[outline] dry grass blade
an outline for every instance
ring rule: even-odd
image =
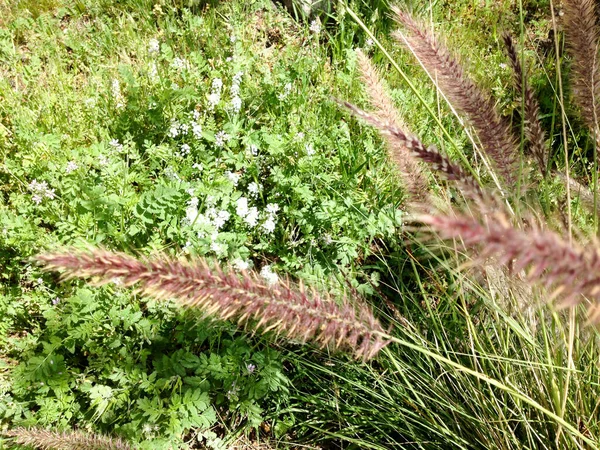
[[[547,175],[548,155],[548,150],[546,143],[545,135],[539,119],[540,113],[539,104],[533,91],[528,84],[520,62],[519,57],[512,38],[509,33],[505,33],[503,37],[507,50],[509,60],[513,70],[515,86],[516,90],[523,95],[525,127],[526,134],[531,146],[531,152],[537,160],[541,172],[544,177]]]
[[[233,272],[211,267],[203,260],[192,262],[163,258],[140,260],[124,254],[97,249],[85,251],[71,249],[60,253],[44,254],[37,257],[38,261],[45,265],[45,270],[62,270],[64,278],[84,277],[91,278],[93,283],[99,285],[108,283],[117,278],[126,286],[136,285],[139,293],[161,299],[172,298],[187,306],[197,307],[207,314],[216,316],[224,320],[235,319],[242,325],[255,320],[254,327],[269,330],[303,342],[311,340],[323,346],[330,346],[353,353],[357,358],[370,359],[387,344],[384,331],[370,309],[364,304],[353,305],[346,301],[338,305],[333,299],[313,293],[309,295],[302,286],[294,288],[288,283],[279,283],[267,287],[255,273],[237,274]]]
[[[426,31],[426,27],[418,22],[408,13],[395,7],[394,11],[397,21],[405,28],[406,33],[395,32],[395,36],[398,41],[408,46],[439,86],[451,103],[459,110],[465,114],[475,129],[486,152],[492,159],[496,168],[510,186],[515,180],[515,168],[518,157],[518,147],[507,122],[499,117],[490,98],[482,93],[480,89],[466,76],[462,68],[446,49],[438,43],[433,35]]]
[[[595,136],[596,142],[600,142],[599,122],[600,118],[600,64],[598,52],[600,29],[596,22],[595,0],[564,0],[565,20],[565,29],[567,37],[567,42],[573,57],[572,69],[573,79],[573,88],[575,99],[581,110],[582,116],[588,127]]]
[[[383,135],[387,136],[406,148],[412,156],[430,165],[432,169],[441,173],[446,178],[457,182],[460,186],[462,191],[467,197],[478,200],[484,200],[485,196],[478,182],[471,176],[464,171],[462,167],[454,163],[444,156],[433,146],[426,147],[420,140],[415,137],[408,135],[401,130],[388,123],[383,121],[373,114],[368,113],[348,102],[338,101],[340,105],[347,109],[353,114],[378,129]]]
[[[369,100],[375,111],[375,114],[383,121],[399,129],[406,129],[406,128],[384,87],[378,72],[368,56],[361,51],[357,49],[358,65],[361,73],[361,77],[369,96]],[[427,197],[428,189],[426,181],[421,173],[421,169],[411,155],[411,152],[402,144],[395,140],[388,137],[386,140],[390,156],[398,168],[409,192],[414,199],[418,201],[424,201]]]
[[[441,215],[421,215],[417,220],[429,225],[444,239],[459,239],[467,246],[478,246],[479,253],[475,261],[480,263],[492,256],[502,264],[510,265],[511,270],[518,272],[528,268],[526,275],[530,282],[539,282],[553,292],[552,297],[560,297],[562,306],[571,306],[584,300],[584,296],[591,300],[600,301],[600,249],[594,246],[583,248],[578,248],[555,233],[537,228],[523,230],[515,228],[501,215],[493,216],[484,224],[472,217]],[[590,313],[596,310],[590,309]]]
[[[4,432],[3,434],[12,438],[16,444],[25,445],[45,450],[131,450],[130,446],[122,440],[100,435],[79,431],[56,432],[40,428],[26,428],[20,427]]]

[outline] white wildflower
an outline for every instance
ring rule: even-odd
[[[35,179],[29,184],[29,188],[32,193],[32,201],[38,205],[42,202],[44,198],[53,199],[56,197],[55,190],[49,187],[47,181],[39,182]]]
[[[84,105],[89,108],[91,108],[95,107],[96,103],[96,99],[92,97],[90,97],[84,100]]]
[[[229,135],[224,131],[219,131],[215,136],[215,145],[218,147],[223,147],[226,141],[230,139]]]
[[[218,256],[216,257],[221,257],[225,255],[227,251],[227,246],[223,243],[216,242],[212,242],[211,246],[211,250]]]
[[[174,58],[170,65],[173,68],[178,71],[185,69],[187,65],[187,61],[184,59],[176,57],[177,58]]]
[[[196,121],[199,119],[200,115],[200,111],[199,111],[195,109],[192,111],[192,115],[195,122]]]
[[[249,210],[248,205],[248,199],[245,197],[240,197],[236,202],[236,214],[241,217],[243,218],[244,217],[248,214]]]
[[[236,38],[235,34],[232,33],[230,36],[230,41],[231,43],[235,43],[237,39],[237,36]]]
[[[125,104],[124,102],[124,98],[121,92],[120,85],[120,83],[118,79],[113,79],[112,82],[111,89],[113,97],[116,103],[116,108],[119,109],[124,108]]]
[[[190,225],[195,223],[199,215],[199,211],[198,210],[197,205],[194,205],[190,204],[186,209],[186,219],[187,221]]]
[[[241,259],[242,258],[238,258],[234,260],[232,264],[235,269],[239,271],[246,271],[248,270],[250,266],[248,262]]]
[[[300,141],[304,139],[305,135],[305,133],[303,132],[298,132],[295,137],[295,140]]]
[[[242,101],[240,97],[238,96],[236,96],[231,99],[231,108],[233,112],[238,113],[241,109],[242,105]]]
[[[252,144],[249,148],[249,152],[254,156],[257,156],[258,154],[259,149],[258,148],[256,145]]]
[[[169,131],[169,135],[173,138],[176,138],[180,133],[179,124],[177,121],[173,120],[171,123]]]
[[[160,44],[158,40],[154,38],[152,40],[151,38],[148,44],[148,52],[151,54],[158,54],[160,51]]]
[[[276,215],[280,208],[278,204],[276,203],[268,203],[266,207],[267,212],[271,215]]]
[[[179,128],[181,132],[181,134],[186,135],[188,134],[189,129],[189,125],[185,123],[179,125]]]
[[[212,92],[208,97],[208,103],[209,109],[213,109],[220,101],[221,97],[220,93],[216,92]]]
[[[197,123],[193,123],[192,126],[192,132],[195,138],[197,139],[201,139],[202,135],[202,127],[201,125]]]
[[[317,34],[319,34],[321,31],[321,24],[319,20],[317,19],[311,22],[309,29],[312,33]]]
[[[259,184],[255,182],[251,182],[248,186],[248,191],[252,196],[256,198],[260,192],[260,186]]]
[[[244,221],[252,228],[256,226],[258,222],[259,214],[258,209],[255,207],[250,207],[245,217],[244,216]]]
[[[315,154],[315,150],[312,144],[310,143],[309,143],[305,145],[305,150],[307,155],[310,156],[314,155]]]
[[[238,84],[241,82],[242,76],[245,74],[241,71],[238,71],[233,77],[233,82],[234,84]]]
[[[124,147],[123,144],[120,143],[118,139],[112,139],[109,143],[109,145],[115,149],[120,152],[123,151]]]
[[[98,162],[100,166],[104,167],[109,165],[109,161],[107,157],[106,156],[101,154],[101,155],[98,156]]]
[[[269,216],[266,221],[262,224],[262,228],[267,234],[271,234],[275,230],[276,224],[275,219],[273,216]]]
[[[222,210],[217,213],[216,217],[213,218],[213,225],[217,230],[223,227],[230,217],[230,213],[226,210]]]
[[[241,177],[241,175],[237,173],[229,171],[227,171],[226,170],[225,175],[234,186],[237,186]]]
[[[203,169],[203,165],[200,163],[196,163],[192,165],[192,169],[193,168],[199,171],[200,173]]]
[[[223,83],[222,79],[218,78],[214,78],[212,82],[212,92],[215,93],[220,93],[222,89],[223,85]]]
[[[178,156],[182,158],[183,158],[189,155],[191,149],[189,145],[187,144],[183,144],[182,146],[181,144],[180,150],[177,155]]]
[[[279,94],[278,98],[280,99],[278,100],[283,100],[288,97],[292,90],[292,84],[290,83],[286,83],[284,87],[283,92]]]
[[[261,278],[262,276],[269,285],[273,285],[278,283],[279,279],[278,275],[272,271],[272,269],[270,265],[266,265],[264,266],[263,266],[260,272]]]
[[[69,161],[71,162],[68,162],[65,168],[65,171],[67,174],[72,172],[78,169],[79,168],[78,164],[74,161]]]
[[[182,181],[180,177],[173,167],[171,166],[167,166],[164,171],[164,175],[168,178],[170,178],[177,181]]]

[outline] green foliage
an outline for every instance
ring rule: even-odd
[[[260,339],[242,334],[229,325],[218,325],[168,305],[140,301],[129,291],[118,288],[88,289],[41,274],[29,259],[44,249],[88,243],[148,255],[157,250],[215,258],[238,267],[271,268],[276,273],[302,278],[312,284],[339,284],[330,280],[342,266],[352,287],[365,294],[373,291],[370,280],[355,276],[356,269],[377,250],[376,241],[394,239],[401,225],[401,190],[392,180],[380,143],[373,133],[348,125],[330,97],[332,90],[358,90],[352,58],[327,63],[327,49],[316,36],[264,1],[223,3],[208,9],[172,4],[112,3],[90,1],[77,5],[62,5],[32,14],[19,7],[7,9],[7,26],[0,31],[0,58],[2,62],[0,124],[0,265],[0,327],[1,357],[8,369],[1,377],[0,421],[10,426],[81,427],[118,435],[153,448],[184,445],[190,438],[217,444],[225,429],[250,431],[269,421],[280,437],[289,426],[275,414],[288,402],[288,358]]]
[[[159,436],[165,444],[179,442],[190,429],[207,430],[217,422],[217,414],[229,414],[234,421],[241,420],[251,427],[257,427],[263,420],[263,408],[259,405],[271,403],[270,396],[276,395],[280,402],[287,395],[288,383],[281,364],[281,354],[268,348],[257,348],[236,333],[235,328],[200,320],[196,315],[165,304],[132,302],[129,292],[113,288],[96,289],[74,288],[40,308],[45,327],[33,339],[16,341],[20,363],[13,369],[11,390],[5,395],[1,412],[3,418],[26,426],[39,425],[63,428],[74,422],[95,424],[97,428],[123,435],[133,441],[151,440]]]

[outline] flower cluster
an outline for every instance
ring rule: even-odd
[[[236,212],[238,216],[242,218],[245,223],[252,228],[256,226],[258,222],[259,214],[257,207],[248,207],[248,199],[245,197],[240,197],[236,203]]]
[[[215,78],[212,83],[211,92],[208,97],[208,104],[209,110],[213,110],[216,105],[221,101],[221,95],[223,84],[222,80],[219,78]]]
[[[170,65],[171,65],[171,67],[179,72],[183,70],[188,66],[188,62],[184,59],[176,57],[177,58],[174,58]]]
[[[79,168],[78,164],[74,161],[69,161],[66,166],[65,168],[65,172],[68,174],[78,169]]]
[[[267,219],[265,221],[262,225],[263,230],[270,235],[275,229],[276,223],[276,215],[279,210],[279,205],[275,203],[269,203],[266,208],[267,215]]]
[[[55,190],[49,187],[46,181],[39,182],[35,179],[29,184],[29,188],[32,193],[32,201],[38,205],[42,202],[44,198],[53,199],[55,198]]]
[[[120,87],[120,83],[118,79],[113,79],[112,82],[111,86],[111,90],[116,106],[117,109],[123,109],[125,106],[125,100]]]
[[[200,115],[199,111],[193,110],[190,114],[190,123],[182,123],[175,119],[172,120],[169,128],[168,135],[173,139],[177,138],[181,136],[187,136],[191,129],[191,132],[195,139],[199,140],[202,138],[202,134],[203,130],[201,124],[197,121],[199,121]]]
[[[277,274],[272,271],[271,265],[266,265],[264,266],[263,266],[260,272],[260,276],[266,281],[268,285],[274,285],[278,283],[279,282],[279,278]]]
[[[148,53],[151,55],[158,54],[160,51],[160,44],[158,40],[154,38],[150,40],[148,44]]]
[[[232,98],[231,99],[230,108],[234,113],[238,113],[241,110],[242,102],[241,98],[239,96],[240,89],[240,85],[243,74],[244,73],[240,71],[235,74],[232,81],[232,85],[230,90]]]

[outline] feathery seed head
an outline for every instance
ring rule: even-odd
[[[29,428],[19,427],[2,433],[12,438],[16,444],[31,446],[45,450],[129,450],[131,447],[124,441],[106,436],[75,430],[60,432],[48,430],[40,428]]]
[[[45,266],[45,270],[62,270],[64,279],[79,277],[91,278],[93,284],[100,285],[108,283],[117,277],[124,286],[135,286],[139,293],[161,299],[172,298],[187,306],[200,308],[206,315],[215,315],[224,320],[233,319],[242,325],[256,320],[256,327],[305,342],[311,340],[323,346],[328,346],[352,352],[357,358],[371,359],[388,343],[383,329],[368,307],[363,304],[353,305],[344,300],[340,305],[327,296],[309,295],[302,286],[294,289],[287,281],[268,286],[253,272],[236,273],[218,268],[211,268],[204,259],[193,262],[163,258],[140,260],[124,254],[97,249],[86,251],[68,249],[63,252],[39,255],[36,259]]]
[[[518,155],[515,140],[506,121],[499,117],[490,98],[483,93],[465,74],[461,66],[437,40],[427,31],[425,26],[416,21],[410,14],[398,8],[394,8],[395,18],[406,29],[405,33],[397,32],[393,35],[399,42],[407,46],[436,82],[439,88],[456,108],[466,115],[476,131],[484,148],[509,186],[515,181],[515,168]]]
[[[556,233],[533,226],[526,230],[517,229],[503,216],[499,214],[488,218],[485,224],[472,217],[443,215],[421,215],[417,220],[430,226],[444,239],[460,239],[466,247],[477,246],[480,251],[474,262],[482,262],[489,257],[493,257],[502,264],[509,265],[515,273],[528,268],[526,275],[530,282],[539,282],[552,292],[551,298],[560,297],[560,306],[571,306],[583,301],[585,297],[599,304],[600,300],[600,250],[595,246],[580,248],[566,241]],[[591,320],[600,315],[595,308],[589,310]]]

